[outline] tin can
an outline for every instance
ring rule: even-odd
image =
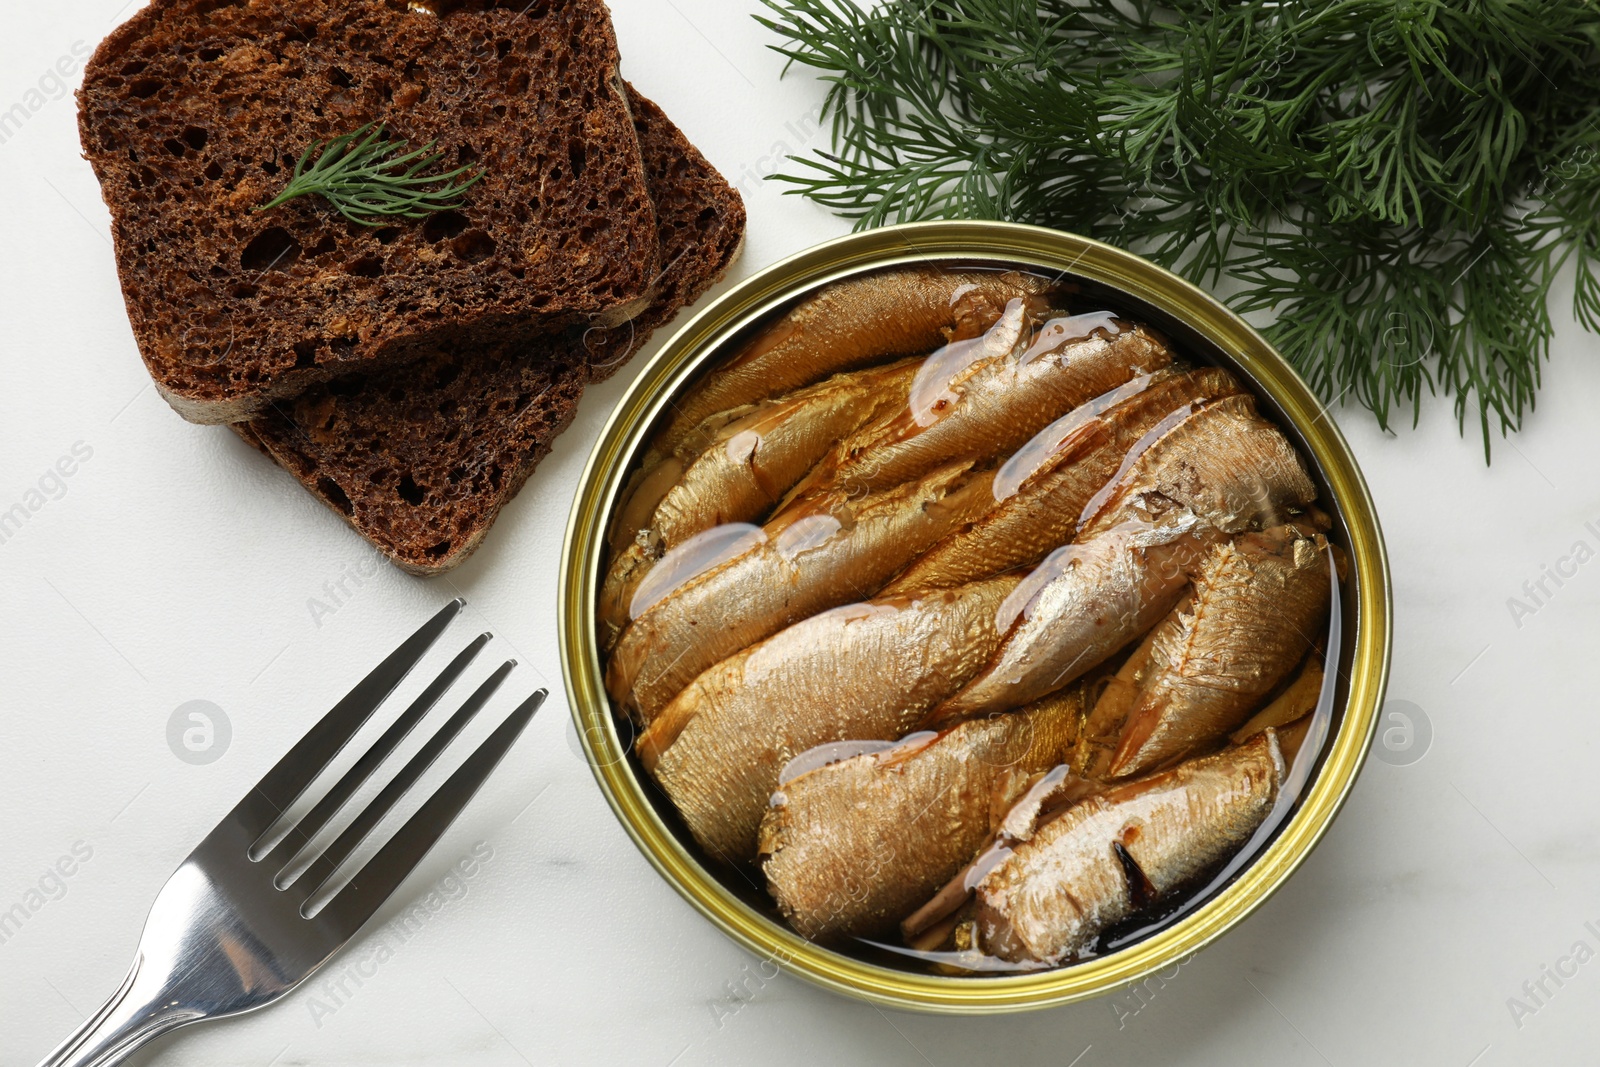
[[[645,365],[600,435],[578,487],[563,549],[559,605],[562,666],[571,711],[596,780],[626,831],[660,874],[715,926],[762,959],[839,993],[886,1006],[949,1013],[996,1013],[1048,1007],[1102,995],[1171,967],[1241,922],[1292,874],[1325,832],[1354,783],[1375,732],[1388,671],[1391,635],[1390,580],[1381,532],[1364,479],[1327,410],[1279,353],[1252,327],[1201,290],[1136,255],[1085,238],[1044,228],[992,222],[949,221],[885,227],[826,242],[767,268],[740,283],[681,327]],[[595,622],[596,596],[604,572],[607,523],[628,476],[675,397],[725,353],[723,341],[824,285],[864,272],[935,262],[1012,267],[1057,276],[1120,309],[1129,309],[1190,352],[1234,371],[1305,456],[1336,524],[1330,537],[1348,553],[1348,569],[1338,601],[1339,655],[1329,657],[1329,674],[1337,672],[1336,716],[1316,767],[1289,819],[1233,879],[1182,917],[1126,947],[1058,969],[1001,976],[950,976],[899,968],[808,942],[779,922],[746,884],[705,864],[630,750],[632,734],[620,729],[606,696]]]

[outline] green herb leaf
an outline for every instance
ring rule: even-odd
[[[1509,433],[1533,406],[1552,332],[1547,300],[1559,269],[1576,271],[1575,315],[1589,329],[1600,327],[1600,4],[1585,0],[891,0],[868,11],[849,0],[765,0],[773,15],[759,20],[784,39],[774,50],[822,73],[833,146],[778,179],[863,226],[936,217],[1001,218],[1053,226],[1123,245],[1200,283],[1223,286],[1236,309],[1275,320],[1267,332],[1329,403],[1351,398],[1371,409],[1384,429],[1407,407],[1415,423],[1424,393],[1453,395],[1460,426],[1475,416],[1488,455],[1492,429]]]
[[[368,124],[351,133],[311,145],[298,160],[291,180],[275,198],[253,210],[265,211],[298,197],[311,194],[322,196],[345,217],[364,226],[382,226],[386,217],[422,218],[436,212],[460,207],[462,193],[483,175],[466,166],[438,174],[423,173],[443,159],[443,152],[433,152],[434,140],[418,150],[406,151],[408,142],[386,139],[383,126]],[[454,180],[470,173],[464,181]]]

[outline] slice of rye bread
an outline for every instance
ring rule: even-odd
[[[81,140],[112,214],[119,275],[140,352],[163,395],[184,417],[199,422],[239,421],[279,398],[360,367],[397,364],[449,346],[486,345],[590,320],[621,323],[645,308],[658,253],[652,203],[617,69],[618,54],[608,12],[602,0],[540,0],[497,8],[487,0],[456,5],[442,16],[410,9],[404,0],[155,0],[107,37],[90,60],[79,95]],[[416,147],[437,138],[441,169],[471,164],[483,173],[458,209],[372,228],[349,221],[318,195],[302,196],[264,213],[251,210],[281,192],[307,147],[375,121]]]
[[[316,386],[294,401],[277,403],[268,415],[231,427],[296,476],[309,490],[406,571],[424,575],[444,572],[465,560],[571,419],[586,384],[609,376],[660,327],[722,276],[741,248],[746,216],[740,197],[654,104],[628,87],[656,207],[664,263],[650,308],[620,328],[583,330],[467,356],[444,352],[412,365]]]

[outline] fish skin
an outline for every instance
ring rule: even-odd
[[[1185,508],[1208,524],[1229,534],[1284,522],[1288,511],[1310,505],[1317,493],[1300,456],[1280,430],[1257,413],[1253,395],[1242,393],[1204,404],[1147,446],[1107,492],[1103,502],[1090,501],[1095,513],[1080,524],[1080,537],[1089,537],[1134,519],[1153,520],[1171,508]]]
[[[1016,567],[1035,565],[1051,550],[1074,539],[1078,518],[1092,497],[1116,473],[1125,454],[1139,439],[1181,403],[1215,399],[1240,391],[1237,381],[1225,369],[1208,367],[1186,372],[1159,371],[1142,391],[1097,413],[1090,402],[1074,411],[1083,418],[1012,494],[975,522],[950,533],[903,572],[884,592],[893,593],[952,586]]]
[[[678,439],[669,451],[649,450],[629,479],[619,496],[607,534],[608,546],[614,554],[634,540],[638,532],[648,527],[651,518],[664,496],[682,477],[685,471],[712,443],[728,424],[756,412],[758,404],[748,404],[714,413]]]
[[[1109,774],[1122,778],[1151,770],[1221,738],[1240,726],[1265,698],[1306,656],[1328,611],[1331,592],[1328,544],[1320,534],[1306,536],[1295,526],[1285,525],[1216,544],[1207,554],[1195,579],[1192,604],[1165,619],[1152,634],[1149,657]]]
[[[1325,681],[1322,653],[1314,647],[1307,657],[1295,679],[1269,704],[1254,715],[1230,736],[1234,744],[1241,743],[1268,728],[1277,728],[1287,758],[1292,762],[1285,733],[1290,725],[1310,715],[1318,707]]]
[[[1143,678],[1149,667],[1154,642],[1161,628],[1159,624],[1146,635],[1105,684],[1082,726],[1076,748],[1069,762],[1072,771],[1087,780],[1102,782],[1109,777],[1112,762],[1128,723]],[[1192,586],[1182,594],[1168,619],[1184,611],[1192,601]]]
[[[712,414],[678,439],[669,453],[650,452],[625,485],[608,526],[607,541],[610,557],[607,573],[597,600],[597,634],[601,650],[610,653],[628,620],[633,590],[670,546],[664,546],[650,528],[660,504],[728,424],[755,413],[760,405],[750,404]]]
[[[966,463],[955,463],[917,481],[857,500],[841,493],[826,495],[808,511],[768,521],[763,542],[683,583],[628,624],[607,663],[606,687],[613,700],[646,723],[706,668],[816,612],[871,597],[902,567],[957,523],[970,520],[986,504],[992,472],[974,473]],[[832,527],[833,535],[802,550],[808,530],[820,535]]]
[[[806,773],[782,785],[783,802],[770,807],[762,820],[759,849],[770,893],[797,933],[813,941],[892,934],[899,920],[961,870],[990,834],[990,814],[997,800],[1008,805],[1024,789],[1028,776],[1058,764],[1072,747],[1079,718],[1089,705],[1085,688],[1076,685],[1015,714],[963,722],[918,751],[896,760],[893,752],[859,755]]]
[[[974,915],[979,944],[984,952],[1012,962],[1055,963],[1084,955],[1105,929],[1133,916],[1142,904],[1163,902],[1239,848],[1264,821],[1277,799],[1286,769],[1274,730],[1266,731],[1244,745],[1183,763],[1173,769],[1113,787],[1076,804],[1019,845],[976,886]],[[1143,876],[1144,887],[1132,888],[1115,846],[1120,843]]]
[[[845,435],[887,411],[903,407],[919,361],[911,360],[835,376],[815,385],[750,407],[743,415],[720,426],[682,468],[669,489],[660,496],[647,524],[615,553],[600,594],[598,610],[603,648],[609,650],[628,621],[634,589],[664,553],[700,532],[723,523],[757,521]]]
[[[648,525],[660,501],[681,478],[687,464],[699,453],[692,453],[687,461],[679,455],[659,456],[633,472],[621,493],[608,525],[607,546],[613,556],[625,550]]]
[[[787,392],[839,371],[853,369],[891,357],[925,353],[946,342],[948,330],[965,337],[980,333],[997,319],[1010,298],[1043,299],[1055,288],[1052,281],[1029,274],[916,266],[855,277],[828,285],[768,326],[736,356],[678,401],[678,413],[653,444],[654,451],[665,454],[703,419],[716,412]]]
[[[663,499],[656,513],[656,527],[668,549],[690,536],[719,523],[757,520],[769,509],[845,435],[884,412],[902,407],[920,361],[910,360],[840,375],[766,405],[726,426]]]
[[[639,585],[665,553],[666,549],[652,538],[649,530],[639,530],[635,538],[614,554],[597,598],[596,613],[597,635],[601,651],[611,653],[630,619],[632,598]]]
[[[1018,581],[1007,577],[913,599],[900,598],[849,605],[807,618],[699,674],[653,721],[639,743],[647,767],[672,800],[695,837],[711,854],[736,862],[755,858],[759,825],[788,760],[820,744],[843,740],[894,740],[904,736],[927,709],[955,689],[983,664],[1000,638],[993,628],[994,609]],[[905,671],[884,669],[889,664],[906,665]]]
[[[990,664],[958,693],[930,714],[923,727],[933,729],[964,718],[1020,707],[1080,678],[1163,619],[1188,586],[1188,565],[1216,534],[1189,516],[1157,527],[1132,523],[1105,532],[1088,541],[1062,547],[1037,568],[1012,599],[1031,593],[1027,604],[1007,629],[1006,637]]]
[[[1141,326],[1132,326],[1109,338],[1100,332],[1085,338],[1064,337],[1055,345],[1039,341],[1006,344],[1007,335],[999,335],[993,349],[955,375],[944,388],[953,396],[919,422],[919,413],[908,408],[888,420],[872,424],[840,443],[836,453],[820,465],[815,481],[822,486],[844,485],[867,491],[910,480],[957,455],[981,462],[1012,452],[1066,412],[1138,376],[1170,367],[1174,354],[1158,336]]]

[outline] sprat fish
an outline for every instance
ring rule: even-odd
[[[658,498],[647,522],[615,550],[599,599],[602,646],[609,649],[631,617],[630,607],[639,584],[666,552],[718,524],[760,521],[778,500],[817,463],[839,438],[887,411],[903,406],[918,363],[913,360],[835,376],[791,394],[751,406],[745,414],[725,422],[708,435],[692,459],[677,462],[678,472]],[[641,494],[655,491],[647,484],[640,487]]]
[[[999,641],[993,626],[994,611],[1018,579],[999,578],[918,598],[895,598],[848,605],[814,615],[706,670],[656,716],[639,741],[640,757],[674,802],[698,841],[715,854],[733,860],[753,859],[761,819],[786,763],[816,746],[841,741],[892,741],[911,732],[926,709],[952,692],[985,662]]]
[[[1233,376],[1215,367],[1185,372],[1159,371],[1134,379],[1059,418],[1012,455],[998,471],[994,483],[995,507],[981,518],[950,533],[896,578],[887,591],[946,587],[1016,567],[1036,565],[1049,551],[1074,539],[1079,516],[1096,493],[1116,474],[1124,456],[1155,426],[1177,409],[1238,392]]]
[[[1006,635],[992,662],[958,693],[931,714],[925,725],[936,726],[981,714],[1013,709],[1063,687],[1096,667],[1146,631],[1167,614],[1188,586],[1190,570],[1216,532],[1191,517],[1168,516],[1163,526],[1132,523],[1109,530],[1088,541],[1061,547],[1036,568],[1003,604],[998,624]]]
[[[1109,706],[1126,705],[1126,726],[1108,770],[1111,777],[1125,777],[1153,769],[1219,739],[1236,729],[1301,661],[1324,624],[1331,594],[1331,564],[1326,540],[1291,524],[1249,534],[1213,546],[1201,563],[1189,602],[1162,622],[1100,699]]]
[[[1014,848],[977,883],[967,928],[955,935],[956,946],[1014,962],[1058,963],[1088,954],[1104,930],[1174,896],[1245,843],[1273,808],[1286,771],[1275,733],[1269,730],[1247,743],[1111,789],[1074,804]]]
[[[618,640],[607,667],[606,686],[612,698],[647,722],[697,675],[715,663],[816,612],[871,597],[899,570],[957,523],[970,520],[986,502],[992,473],[973,473],[969,464],[956,462],[916,482],[857,500],[845,494],[828,494],[805,512],[795,512],[753,529],[737,553],[702,572],[689,574],[640,612],[635,595],[636,615]],[[670,565],[665,557],[656,569]]]
[[[1314,501],[1317,492],[1299,455],[1280,430],[1258,414],[1253,396],[1241,393],[1176,411],[1146,435],[1125,460],[1124,469],[1085,508],[1079,524],[1079,537],[1088,537],[1132,520],[1153,521],[1171,509],[1185,509],[1215,529],[1231,533],[1289,521],[1290,513]]]
[[[760,852],[769,890],[793,928],[807,938],[880,937],[893,934],[897,922],[960,870],[991,831],[993,822],[1017,800],[1033,775],[1059,763],[1075,741],[1077,724],[1089,704],[1086,686],[1074,686],[1015,714],[969,721],[936,736],[915,735],[907,742],[824,765],[783,783],[761,825]]]
[[[1092,322],[1066,317],[1051,319],[1030,335],[1020,302],[1014,301],[997,325],[953,360],[937,354],[924,361],[912,386],[909,406],[891,418],[869,425],[843,441],[794,494],[800,497],[820,486],[850,486],[867,491],[909,480],[958,455],[980,462],[995,460],[1021,447],[1040,430],[1074,408],[1136,378],[1167,368],[1174,357],[1164,341],[1153,333],[1110,316],[1092,316]]]
[[[835,373],[898,356],[925,354],[954,337],[974,337],[997,320],[1009,301],[1019,299],[1045,307],[1053,285],[1043,278],[1019,273],[921,266],[867,274],[828,285],[762,330],[739,355],[679,401],[675,417],[653,444],[654,451],[666,453],[708,415],[790,391]]]

